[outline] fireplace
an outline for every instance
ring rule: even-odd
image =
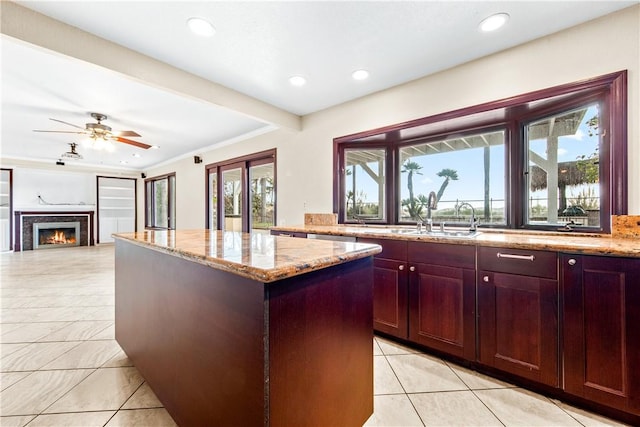
[[[48,248],[57,248],[73,246],[90,246],[94,245],[93,211],[15,211],[15,229],[14,251],[21,251]]]
[[[73,222],[59,222],[33,223],[33,249],[42,249],[63,247],[70,246],[79,246],[80,242],[80,222],[77,221]]]

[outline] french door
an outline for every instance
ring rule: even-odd
[[[247,232],[268,232],[269,228],[275,224],[275,149],[264,152],[215,164],[207,165],[207,227],[216,230]]]

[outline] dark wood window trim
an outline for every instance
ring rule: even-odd
[[[502,126],[507,130],[506,169],[510,176],[505,185],[505,196],[510,199],[507,205],[507,228],[526,228],[524,222],[524,205],[519,199],[524,183],[524,177],[514,172],[523,169],[523,138],[522,123],[555,110],[591,99],[604,100],[602,115],[608,123],[607,135],[601,155],[605,155],[608,159],[601,172],[601,178],[606,179],[607,185],[601,185],[601,200],[608,201],[601,215],[601,232],[610,233],[610,216],[627,214],[627,71],[623,70],[589,79],[544,89],[414,120],[335,138],[333,149],[333,206],[340,222],[344,221],[344,204],[342,198],[344,187],[341,171],[345,148],[375,148],[387,147],[389,151],[387,171],[387,219],[384,223],[397,224],[397,194],[396,183],[398,171],[397,158],[397,146],[478,129]]]
[[[175,212],[175,198],[170,197],[171,193],[175,195],[175,181],[176,173],[174,172],[145,179],[145,229],[175,229],[176,218],[170,218],[171,212]],[[167,219],[168,227],[156,227],[156,218],[153,218],[153,210],[151,210],[152,213],[150,218],[148,184],[164,179],[167,179],[169,197],[168,198],[168,202],[167,211],[169,216]],[[154,199],[154,193],[152,192],[150,196]],[[173,183],[170,178],[170,176],[174,178]],[[155,201],[153,199],[151,205],[154,205]]]
[[[242,223],[243,232],[248,232],[251,226],[250,222],[249,179],[249,167],[264,164],[273,163],[274,167],[274,198],[276,198],[277,190],[277,149],[271,149],[205,165],[205,186],[206,190],[205,199],[205,228],[210,228],[223,229],[223,215],[218,214],[217,219],[217,224],[210,224],[210,206],[209,201],[211,196],[209,185],[209,176],[213,173],[217,174],[217,189],[218,195],[223,193],[221,174],[224,170],[234,169],[238,167],[242,169],[242,185],[243,189],[242,202],[242,210],[243,214]],[[217,213],[223,212],[223,198],[218,196],[217,203]],[[274,221],[276,221],[277,215],[277,202],[274,207]]]

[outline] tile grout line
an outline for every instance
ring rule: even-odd
[[[381,350],[385,359],[402,389],[405,397],[406,397],[421,423],[423,427],[426,425],[419,412],[415,406],[414,402],[411,399],[408,392],[406,390],[404,385],[398,376],[388,358],[388,355],[384,351],[381,345],[379,350]]]

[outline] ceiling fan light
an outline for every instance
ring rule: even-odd
[[[74,160],[78,160],[83,159],[83,156],[77,153],[67,152],[66,152],[62,154],[61,157]]]
[[[74,160],[78,160],[83,159],[83,156],[76,152],[76,148],[77,144],[75,143],[70,143],[70,151],[66,152],[61,155],[61,158],[65,158]]]

